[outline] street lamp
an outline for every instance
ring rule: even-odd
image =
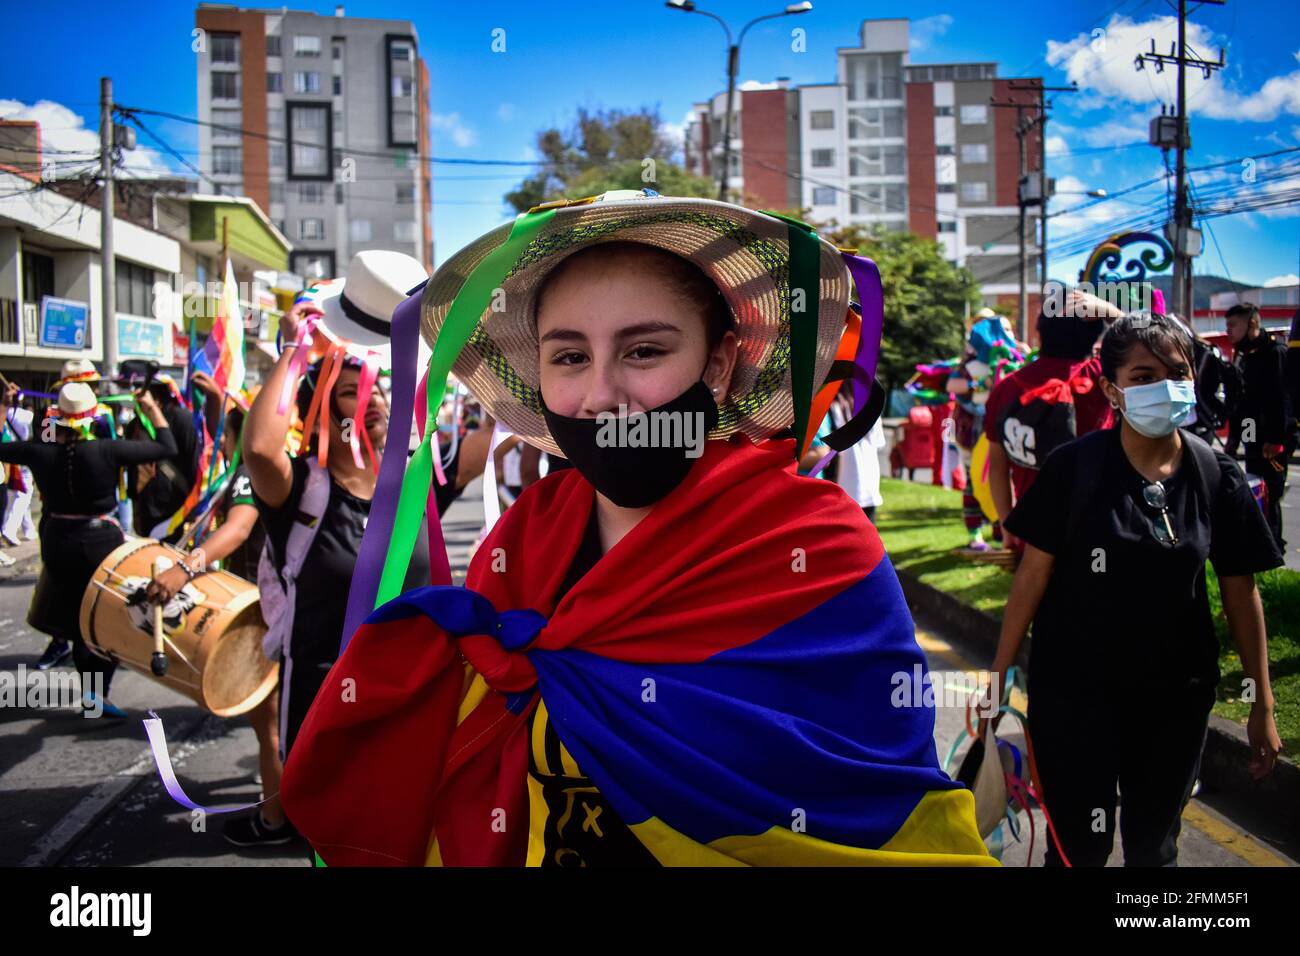
[[[727,37],[728,51],[728,61],[727,68],[728,82],[726,112],[724,120],[724,149],[719,181],[719,200],[725,202],[731,150],[731,120],[740,46],[748,29],[755,24],[765,20],[810,12],[814,6],[808,1],[788,5],[782,12],[765,15],[753,19],[741,29],[738,39],[733,44],[731,30],[721,18],[714,14],[697,9],[693,0],[667,0],[665,6],[687,13],[696,13],[713,19],[721,25]]]

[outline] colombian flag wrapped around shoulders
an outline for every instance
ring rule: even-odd
[[[528,488],[475,554],[465,588],[429,587],[406,593],[373,613],[334,666],[304,723],[288,761],[281,791],[287,814],[328,865],[519,865],[536,860],[538,834],[529,834],[528,717],[540,695],[563,745],[634,834],[662,864],[691,865],[995,865],[976,831],[972,796],[940,771],[933,739],[933,710],[891,706],[892,676],[925,666],[899,584],[873,526],[837,485],[794,475],[792,440],[756,444],[741,436],[710,442],[689,475],[555,604],[555,596],[578,550],[594,501],[594,489],[572,468]]]

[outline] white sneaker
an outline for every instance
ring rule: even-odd
[[[17,560],[2,551],[0,551],[0,567],[8,567],[14,565]]]

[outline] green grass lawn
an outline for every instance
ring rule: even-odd
[[[971,562],[953,552],[969,540],[961,519],[961,493],[923,484],[887,479],[880,484],[885,503],[877,509],[875,522],[895,567],[999,620],[1012,582],[1012,574],[995,566]],[[1300,751],[1300,573],[1282,568],[1262,574],[1257,578],[1264,606],[1269,636],[1270,669],[1276,702],[1276,719],[1287,753],[1294,758]],[[1223,615],[1218,584],[1212,568],[1206,568],[1209,598],[1221,647],[1220,664],[1222,676],[1215,713],[1244,723],[1250,705],[1239,700],[1243,672]]]

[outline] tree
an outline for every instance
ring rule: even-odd
[[[520,213],[542,202],[563,198],[577,199],[599,194],[607,190],[651,188],[668,195],[711,196],[717,187],[708,180],[690,173],[671,160],[678,147],[664,132],[657,109],[591,111],[579,108],[576,121],[568,131],[550,128],[537,132],[536,148],[542,158],[542,167],[504,197]]]
[[[980,300],[978,283],[968,269],[956,267],[944,258],[939,243],[910,233],[869,229],[861,224],[843,227],[819,229],[828,240],[840,247],[857,247],[858,253],[873,260],[880,270],[884,296],[884,326],[877,375],[887,389],[899,388],[914,374],[916,364],[938,361],[960,355],[963,348],[966,316],[979,308]]]

